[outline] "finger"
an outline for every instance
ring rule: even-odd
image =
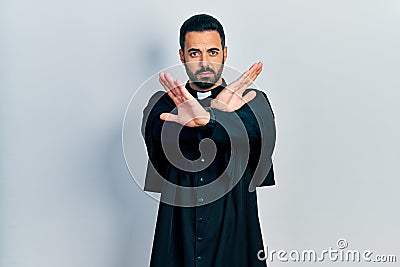
[[[179,93],[182,98],[182,100],[187,101],[185,100],[189,100],[193,98],[194,98],[189,92],[183,85],[181,81],[177,79],[176,81],[175,79],[175,84],[177,88],[179,91]]]
[[[187,90],[178,79],[173,81],[174,82],[174,86],[173,90],[174,94],[178,97],[180,102],[182,103],[188,100],[189,98],[186,94],[186,93],[190,95],[191,96],[189,92]]]
[[[176,90],[174,90],[175,85],[173,84],[171,84],[170,79],[173,77],[167,73],[168,74],[165,74],[161,72],[159,76],[159,80],[161,84],[162,84],[164,88],[170,96],[178,97],[180,95],[178,94],[177,94]]]
[[[259,64],[259,68],[262,69],[263,67],[263,63],[261,62],[257,63]]]
[[[231,83],[226,87],[229,91],[234,92],[236,92],[241,89],[241,83],[242,85],[247,78],[248,80],[247,76],[250,74],[249,70],[247,70],[239,76],[236,80]]]
[[[261,62],[258,63],[258,68],[256,70],[257,75],[260,74],[263,68],[263,63]]]
[[[177,106],[181,104],[182,102],[180,99],[179,95],[176,94],[174,90],[172,90],[170,85],[168,81],[167,81],[164,73],[160,73],[159,76],[159,80],[160,82],[163,86],[169,96],[172,100]]]
[[[160,78],[160,83],[168,94],[171,94],[172,93],[171,90],[167,84],[165,84]]]
[[[166,73],[165,76],[165,80],[168,85],[171,89],[170,89],[176,98],[176,101],[178,102],[173,101],[176,103],[178,103],[180,104],[184,102],[185,101],[183,96],[182,95],[182,91],[183,87],[181,83],[180,82],[176,82],[173,78],[169,73]]]
[[[252,100],[256,97],[256,92],[253,90],[252,90],[242,97],[242,100],[246,103],[250,102]]]
[[[166,81],[171,89],[175,96],[179,98],[179,101],[183,102],[182,98],[182,95],[180,87],[182,87],[178,84],[176,84],[176,82],[173,78],[168,72],[167,74],[165,74]]]
[[[258,67],[253,70],[255,71],[249,72],[251,73],[247,76],[249,80],[250,84],[255,81],[260,73],[261,73],[262,69],[262,63],[260,63],[256,66]]]
[[[248,75],[246,81],[245,80],[246,84],[247,84],[249,85],[256,80],[259,74],[260,73],[250,73],[252,74]]]
[[[159,75],[159,81],[160,83],[164,88],[167,92],[171,89],[170,88],[166,82],[164,73],[160,72]]]
[[[172,91],[168,91],[167,93],[172,100],[176,106],[178,106],[184,102],[180,100],[182,99],[181,98],[173,93]]]
[[[253,80],[247,77],[246,78],[242,83],[241,83],[239,88],[235,91],[234,92],[237,96],[242,97],[242,96],[246,89],[247,89],[252,85],[253,81]]]
[[[262,63],[260,62],[256,62],[258,63],[255,63],[237,79],[232,83],[228,85],[228,89],[231,91],[240,95],[252,84],[262,70]]]
[[[253,64],[253,65],[249,70],[250,74],[249,77],[250,79],[254,79],[258,76],[257,75],[261,73],[263,65],[262,62],[260,62]]]
[[[160,77],[160,83],[162,84],[168,95],[172,100],[175,104],[176,105],[178,105],[182,103],[182,102],[179,97],[179,96],[175,94],[173,90],[171,90],[169,85],[166,82],[164,77]]]
[[[246,89],[251,85],[255,77],[255,74],[249,70],[245,72],[243,77],[240,81],[240,85],[239,83],[237,90],[235,90],[235,93],[239,94],[241,96]]]
[[[181,82],[177,79],[178,80],[174,80],[174,90],[177,92],[175,93],[181,97],[183,97],[185,93],[186,87],[185,89]]]
[[[249,69],[249,70],[251,74],[259,73],[262,69],[262,63],[260,62],[256,63]]]
[[[262,68],[262,64],[263,63],[259,62],[254,64],[249,68],[249,76],[248,74],[249,79],[250,79],[254,78],[257,73],[259,73]]]
[[[249,69],[250,72],[255,72],[258,68],[258,63],[254,63]]]
[[[174,114],[168,113],[161,113],[160,115],[160,119],[165,121],[178,122],[178,116]]]
[[[168,90],[172,90],[174,87],[173,83],[172,85],[170,81],[171,75],[168,73],[164,73],[160,75],[160,79],[162,79],[163,84],[167,86]]]
[[[167,73],[166,72],[165,77],[166,82],[171,89],[171,90],[175,90],[176,84],[175,86],[175,82],[172,76],[170,75],[172,74]]]

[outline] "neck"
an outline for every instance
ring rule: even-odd
[[[222,76],[214,85],[206,89],[202,88],[201,88],[197,86],[192,82],[190,80],[190,84],[189,82],[191,88],[197,91],[204,92],[210,91],[211,90],[221,85],[222,83]]]

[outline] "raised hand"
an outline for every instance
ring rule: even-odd
[[[174,80],[170,74],[161,72],[159,75],[159,81],[166,91],[177,107],[178,111],[177,115],[169,113],[162,113],[159,118],[166,121],[171,121],[190,127],[197,127],[206,125],[210,119],[210,113],[204,109],[201,105],[187,90],[182,84],[179,80]]]
[[[254,64],[237,79],[233,82],[225,87],[211,102],[211,107],[224,111],[232,112],[242,107],[246,103],[252,100],[256,95],[256,91],[251,91],[243,96],[244,91],[254,82],[262,70],[263,64],[260,62]]]

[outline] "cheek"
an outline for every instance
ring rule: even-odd
[[[220,54],[220,55],[212,59],[213,64],[218,66],[222,64],[223,64],[223,62],[224,58],[222,54]]]
[[[221,59],[212,63],[212,66],[215,71],[217,71],[222,68],[223,63],[222,60],[222,56]]]
[[[187,63],[187,66],[191,69],[195,69],[199,64],[199,59],[188,57],[190,56],[186,56],[185,59],[185,63]]]

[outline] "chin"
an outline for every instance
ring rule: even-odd
[[[198,81],[193,83],[198,87],[202,89],[208,89],[212,87],[212,85],[213,87],[215,83],[213,83],[206,81]]]

